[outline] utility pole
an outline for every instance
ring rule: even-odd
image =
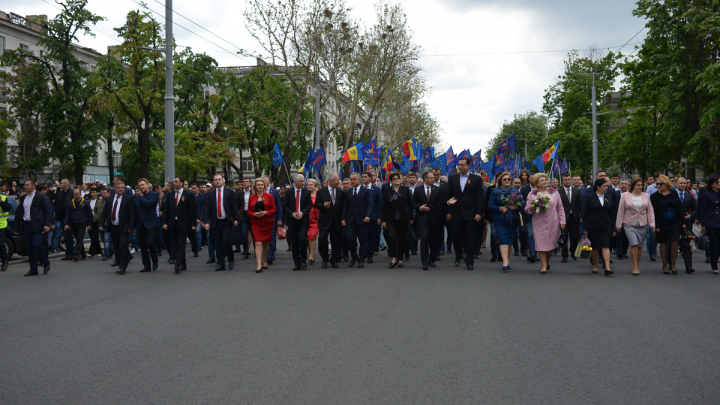
[[[582,73],[566,72],[570,75],[583,76],[591,76],[592,78],[591,100],[592,108],[593,139],[593,166],[592,179],[594,180],[599,170],[598,155],[597,123],[596,98],[596,93],[595,76],[600,72]]]
[[[172,0],[166,0],[165,21],[165,27],[166,33],[165,42],[165,49],[158,49],[146,47],[139,47],[139,49],[165,53],[165,57],[166,93],[164,98],[165,102],[165,182],[172,182],[175,177],[175,167],[174,126],[173,63],[172,11]]]
[[[166,81],[165,110],[165,182],[172,182],[175,176],[174,119],[173,70],[173,59],[172,12],[172,0],[166,0],[165,22],[166,36],[165,52]]]

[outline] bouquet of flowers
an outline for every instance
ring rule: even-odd
[[[509,208],[513,206],[517,207],[519,211],[524,203],[524,199],[522,195],[519,190],[515,191],[508,196],[502,196],[501,201],[505,207]],[[519,215],[521,227],[523,224],[522,215]]]
[[[581,253],[580,257],[583,258],[588,258],[592,249],[589,239],[585,238],[581,241],[581,242],[579,246],[581,251]]]
[[[548,207],[550,203],[550,197],[546,195],[540,196],[537,189],[532,191],[532,196],[533,194],[536,198],[531,202],[531,206],[536,213],[542,212],[546,212]],[[552,194],[556,191],[553,187],[548,189],[549,194]]]

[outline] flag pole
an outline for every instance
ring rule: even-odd
[[[283,160],[283,165],[286,171],[287,177],[288,177],[288,181],[290,181],[291,177],[288,170],[286,163]]]

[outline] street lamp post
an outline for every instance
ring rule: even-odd
[[[166,31],[165,44],[165,49],[158,49],[146,47],[139,47],[140,49],[158,52],[165,52],[165,67],[166,83],[165,87],[166,93],[164,98],[165,102],[165,182],[172,182],[175,176],[174,119],[173,68],[173,51],[172,47],[173,43],[172,30],[172,0],[166,0],[165,7],[165,27]]]
[[[593,168],[592,179],[595,179],[596,175],[599,170],[598,157],[597,123],[596,96],[595,76],[600,72],[582,73],[566,72],[570,75],[583,76],[591,76],[592,78],[591,100],[592,108],[593,138]]]
[[[328,87],[338,85],[343,83],[338,82],[336,83],[327,83],[329,84],[316,83],[315,85],[317,88],[317,92],[315,104],[315,146],[314,148],[316,152],[320,147],[320,143],[321,137],[320,133],[321,121],[321,115],[320,111],[321,105],[321,96],[319,87]]]

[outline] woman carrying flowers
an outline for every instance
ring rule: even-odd
[[[523,204],[523,198],[519,191],[511,186],[512,178],[509,173],[503,172],[497,177],[499,180],[499,185],[494,188],[490,196],[488,207],[493,213],[493,221],[503,262],[503,272],[510,270],[509,259],[512,246],[518,227],[518,213]]]
[[[558,245],[558,241],[561,235],[561,229],[564,229],[566,221],[563,206],[558,192],[553,188],[549,188],[548,176],[544,173],[536,173],[531,180],[537,189],[528,194],[527,201],[524,208],[525,212],[532,215],[532,220],[533,234],[536,250],[541,262],[541,274],[545,274],[550,267],[549,261]]]

